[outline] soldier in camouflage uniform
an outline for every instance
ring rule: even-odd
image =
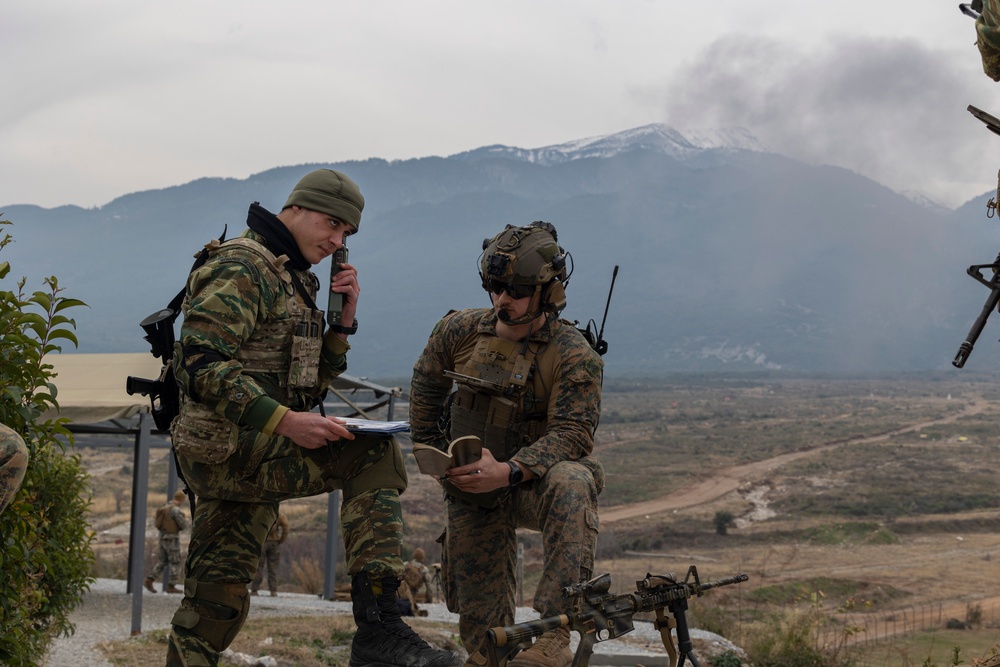
[[[431,648],[401,620],[394,600],[403,568],[401,557],[402,520],[399,493],[407,486],[402,457],[395,439],[351,434],[339,419],[314,412],[331,380],[346,369],[347,337],[355,332],[359,289],[356,268],[345,262],[323,291],[343,294],[342,323],[325,328],[324,314],[314,303],[321,284],[310,268],[334,252],[359,228],[364,199],[356,184],[342,173],[323,168],[306,174],[295,186],[278,216],[255,203],[250,206],[246,230],[239,238],[209,244],[207,261],[191,273],[182,310],[184,317],[172,364],[181,392],[180,413],[171,426],[171,437],[183,478],[197,498],[185,571],[184,598],[173,617],[167,655],[167,667],[217,666],[219,653],[229,646],[247,617],[250,601],[248,588],[281,501],[343,489],[341,523],[352,587],[354,616],[358,626],[351,648],[350,666],[395,665],[410,667],[441,667],[459,663],[455,653]]]
[[[160,576],[165,568],[169,565],[169,581],[165,593],[181,593],[177,586],[182,580],[182,562],[180,544],[180,531],[188,529],[188,520],[181,509],[181,505],[185,498],[184,491],[177,490],[172,499],[165,507],[166,511],[166,519],[159,531],[158,556],[157,562],[145,580],[144,585],[147,590],[153,593],[157,592],[153,586],[153,582]]]
[[[433,583],[429,568],[424,563],[425,557],[425,553],[422,548],[418,547],[414,549],[413,558],[404,565],[404,580],[407,584],[415,597],[423,590],[423,601],[429,603],[434,602],[433,591]]]
[[[995,81],[1000,81],[1000,5],[1000,0],[981,0],[981,2],[973,2],[973,8],[980,10],[980,17],[976,20],[977,38],[977,43],[981,56],[984,72]]]
[[[251,585],[251,595],[257,595],[266,570],[268,585],[271,597],[277,597],[277,575],[280,562],[280,545],[287,540],[289,533],[289,525],[288,518],[283,512],[279,512],[277,519],[267,535],[263,553],[258,568]]]
[[[28,452],[24,441],[20,435],[5,425],[0,424],[0,514],[7,507],[20,487],[25,474],[28,462]]]
[[[448,609],[460,615],[460,636],[470,655],[467,665],[485,665],[487,629],[514,622],[515,596],[516,528],[541,531],[545,561],[533,605],[543,617],[563,612],[561,588],[591,577],[599,525],[596,499],[604,484],[603,468],[592,455],[594,434],[599,418],[603,366],[601,359],[574,324],[557,318],[565,304],[566,252],[558,245],[555,227],[538,221],[526,227],[511,227],[484,242],[479,274],[494,307],[450,312],[435,326],[413,372],[410,395],[410,421],[413,440],[445,447],[454,438],[475,434],[483,440],[482,460],[449,470],[444,484],[448,519],[442,559],[442,576]],[[508,663],[511,667],[570,665],[569,633],[558,629],[543,636]]]

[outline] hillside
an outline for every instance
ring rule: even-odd
[[[98,208],[5,206],[15,242],[2,250],[14,276],[56,275],[68,293],[92,306],[77,315],[82,352],[144,351],[138,321],[165,304],[182,285],[196,249],[227,227],[230,236],[242,230],[248,204],[255,200],[277,210],[297,178],[316,165],[343,169],[359,182],[368,200],[360,233],[351,240],[351,259],[358,265],[363,289],[350,373],[375,378],[406,376],[436,320],[452,308],[484,305],[475,264],[482,240],[507,225],[543,219],[554,223],[574,260],[566,317],[600,326],[614,265],[621,266],[605,329],[608,377],[640,373],[775,370],[797,373],[890,372],[950,368],[951,361],[988,292],[964,274],[968,265],[992,261],[1000,239],[985,216],[985,196],[953,212],[922,204],[845,169],[804,164],[766,150],[744,132],[734,130],[688,138],[664,126],[649,126],[615,135],[536,149],[493,146],[452,156],[389,162],[381,160],[274,168],[243,180],[206,178],[166,189],[128,194]],[[991,321],[969,367],[996,370],[996,324]]]

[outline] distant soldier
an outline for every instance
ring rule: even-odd
[[[412,559],[404,565],[404,581],[409,587],[414,597],[418,597],[422,589],[423,591],[423,601],[429,603],[434,602],[433,589],[433,583],[429,568],[424,563],[425,557],[425,553],[422,548],[418,547],[414,550]]]
[[[459,635],[470,655],[467,665],[485,665],[487,630],[514,622],[515,602],[516,529],[525,528],[542,532],[544,567],[534,597],[534,608],[544,617],[559,615],[565,609],[562,588],[592,577],[598,530],[597,496],[604,484],[603,468],[592,454],[600,410],[603,361],[579,330],[558,315],[566,304],[565,286],[569,278],[566,250],[559,246],[555,226],[539,221],[523,227],[509,226],[481,246],[480,277],[492,307],[451,312],[436,324],[412,373],[409,411],[412,440],[445,448],[452,439],[474,434],[483,441],[482,458],[474,463],[449,469],[443,484],[447,500],[446,560],[441,574],[448,609],[459,614]],[[509,667],[566,667],[573,661],[566,628],[550,630],[508,663]]]
[[[165,568],[169,565],[169,581],[165,593],[180,593],[184,592],[176,585],[182,582],[182,574],[183,562],[180,549],[180,532],[188,528],[188,520],[180,507],[186,496],[183,491],[178,490],[174,495],[172,500],[158,509],[156,513],[155,524],[159,532],[158,561],[144,582],[145,588],[152,593],[157,592],[153,585],[154,580],[160,576]]]
[[[19,434],[4,425],[0,424],[0,514],[6,508],[18,490],[24,477],[28,462],[28,453],[25,443]]]
[[[289,532],[289,524],[287,516],[280,512],[265,540],[264,551],[258,563],[258,569],[251,585],[251,595],[258,595],[258,591],[263,580],[265,567],[267,571],[268,585],[271,597],[277,597],[277,577],[280,560],[280,546],[287,539]]]

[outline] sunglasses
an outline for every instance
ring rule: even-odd
[[[516,285],[504,283],[496,280],[489,280],[487,287],[488,291],[498,295],[504,293],[514,299],[521,299],[529,297],[535,293],[536,289],[536,285]]]

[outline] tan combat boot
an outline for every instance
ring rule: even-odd
[[[570,636],[567,628],[558,628],[544,634],[536,640],[531,647],[519,653],[507,663],[509,667],[567,667],[572,664],[574,655],[569,649]]]
[[[156,589],[153,586],[153,578],[146,578],[144,582],[144,586],[146,590],[153,593],[157,593]]]
[[[182,594],[183,590],[179,588],[172,584],[169,584],[165,591],[166,593],[171,594]]]

